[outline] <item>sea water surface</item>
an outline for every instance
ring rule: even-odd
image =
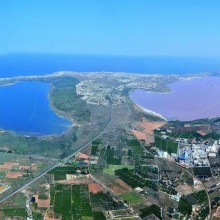
[[[68,130],[71,125],[71,122],[63,118],[57,116],[50,106],[49,99],[49,93],[50,85],[45,83],[37,82],[21,82],[14,84],[0,87],[0,128],[6,130],[12,130],[20,134],[36,136],[56,134],[60,134]]]
[[[0,77],[10,77],[22,75],[39,75],[50,74],[54,72],[61,71],[100,72],[100,71],[113,72],[143,73],[178,74],[185,74],[220,71],[220,57],[204,57],[158,56],[144,56],[140,57],[130,56],[117,56],[95,55],[48,54],[7,54],[5,55],[0,55]]]
[[[134,90],[130,95],[130,97],[135,103],[144,108],[154,112],[163,116],[168,120],[177,120],[186,121],[198,119],[205,118],[220,116],[220,77],[205,77],[189,80],[182,80],[168,85],[171,90],[169,93],[165,93],[149,92],[145,90],[139,89]]]

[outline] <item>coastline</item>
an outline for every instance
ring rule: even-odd
[[[42,82],[38,80],[30,80],[32,81],[27,80],[24,80],[20,81],[16,81],[5,83],[1,85],[0,84],[0,88],[11,86],[21,82],[38,82],[42,84],[46,84],[48,85],[47,94],[45,94],[48,103],[47,105],[51,112],[59,118],[66,121],[66,124],[60,125],[63,127],[63,131],[62,131],[59,133],[52,133],[48,132],[48,133],[35,132],[17,131],[16,129],[12,129],[0,128],[1,133],[6,132],[13,133],[19,136],[41,137],[58,136],[62,135],[69,132],[76,124],[73,119],[64,114],[64,112],[62,112],[55,108],[55,107],[52,103],[52,99],[50,93],[51,87],[52,87],[51,83],[46,82]]]
[[[68,127],[71,128],[75,126],[77,126],[77,122],[72,118],[70,117],[66,114],[64,113],[66,112],[61,111],[54,106],[52,100],[52,95],[53,87],[51,83],[49,83],[50,87],[48,94],[49,105],[52,110],[58,117],[68,120],[68,121],[72,124]],[[64,133],[68,132],[68,130],[65,132]]]
[[[139,109],[142,109],[140,110],[148,114],[162,119],[166,121],[168,120],[163,116],[162,115],[151,110],[145,108],[139,105],[132,101]]]

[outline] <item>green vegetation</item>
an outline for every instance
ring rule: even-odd
[[[202,206],[201,212],[200,210],[199,217],[202,219],[206,219],[207,215],[208,217],[209,211],[209,206],[206,204],[203,208]]]
[[[193,171],[195,176],[199,176],[210,177],[212,176],[211,172],[210,167],[193,167]]]
[[[82,216],[85,216],[92,217],[92,209],[90,205],[90,196],[88,190],[88,186],[86,185],[72,185],[72,193],[73,207],[74,219],[79,219],[81,215]]]
[[[27,212],[25,208],[5,208],[4,210],[4,214],[5,216],[14,217],[16,216],[21,217],[27,217]]]
[[[128,143],[127,144],[132,148],[132,155],[142,155],[143,153],[143,149],[140,143],[138,142],[140,141],[134,140],[130,140],[126,142]]]
[[[72,77],[66,77],[64,78],[60,78],[52,81],[52,85],[51,96],[52,103],[55,108],[63,112],[68,116],[71,118],[73,118],[78,121],[90,121],[90,118],[91,114],[85,101],[84,101],[77,95],[76,90],[76,86],[79,82],[78,80]]]
[[[134,166],[130,165],[106,165],[108,166],[104,168],[103,172],[108,174],[113,175],[115,174],[115,170],[126,168],[129,169],[134,169]]]
[[[90,205],[90,199],[87,185],[65,185],[57,184],[52,188],[51,195],[51,204],[54,208],[54,212],[62,215],[62,219],[68,220],[69,219],[83,219],[83,217],[92,217],[92,209]]]
[[[192,205],[189,204],[185,199],[181,197],[179,202],[178,207],[181,213],[185,215],[189,215],[188,214],[190,215],[192,211]]]
[[[159,207],[155,205],[150,205],[152,206],[149,206],[140,210],[141,212],[141,213],[140,217],[143,218],[148,216],[152,214],[154,214],[157,218],[162,219],[161,216],[161,211]]]
[[[133,170],[128,170],[127,168],[123,168],[123,169],[116,170],[115,173],[120,178],[130,186],[133,188],[140,187],[148,186],[150,188],[157,190],[157,188],[154,182],[153,181],[144,179],[137,175],[133,173]]]
[[[143,201],[143,197],[142,199],[141,195],[137,194],[137,193],[133,191],[131,192],[125,193],[120,195],[125,201],[131,204],[134,204],[139,203]]]
[[[92,156],[97,156],[97,154],[99,146],[101,143],[99,140],[96,140],[92,142],[92,146],[91,153]]]
[[[193,138],[198,138],[203,137],[195,131],[184,131],[182,132],[177,132],[170,134],[171,137],[176,138],[188,138],[186,139]]]
[[[33,218],[35,220],[43,220],[44,218],[44,217],[41,213],[37,212],[32,211],[34,212],[32,212]]]
[[[120,165],[121,163],[121,157],[117,156],[115,156],[115,150],[111,148],[108,146],[105,152],[106,158],[106,162],[107,164]]]
[[[137,173],[143,178],[146,179],[146,178],[151,179],[158,179],[158,171],[157,167],[153,166],[149,166],[145,164],[143,166],[140,162],[139,164],[136,164],[135,171]]]
[[[101,212],[94,212],[93,215],[93,220],[106,220],[106,219],[105,215]]]
[[[161,137],[156,135],[155,138],[155,143],[156,147],[164,151],[166,151],[170,154],[173,153],[177,153],[178,145],[178,144],[171,140],[166,139],[162,139]]]
[[[112,210],[117,209],[124,208],[123,204],[119,202],[115,202],[110,195],[111,194],[100,192],[96,193],[90,193],[90,196],[92,205],[95,209],[108,210]]]
[[[195,192],[195,197],[198,203],[202,204],[203,203],[207,204],[208,202],[208,200],[207,195],[205,190],[201,190],[203,191],[200,191],[196,193]]]
[[[7,161],[17,158],[15,157],[19,157],[19,156],[15,154],[11,154],[3,152],[0,152],[0,164],[4,164],[4,162],[9,162]]]
[[[220,138],[220,134],[217,134],[216,132],[212,132],[203,137],[206,139],[211,138],[215,140],[219,140]]]

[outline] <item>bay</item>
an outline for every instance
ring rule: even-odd
[[[211,118],[215,117],[220,116],[220,103],[219,99],[220,95],[220,77],[205,77],[189,80],[181,80],[174,83],[168,85],[172,92],[165,93],[151,92],[145,90],[139,89],[134,90],[130,95],[131,100],[140,106],[144,108],[160,115],[164,117],[168,120],[175,120],[188,121],[198,119],[207,118]]]
[[[69,129],[71,125],[71,122],[61,117],[58,117],[52,109],[51,109],[48,96],[49,94],[50,85],[45,83],[37,82],[21,82],[11,85],[0,87],[0,128],[6,130],[11,130],[17,132],[18,134],[22,134],[36,136],[57,134],[61,134]]]

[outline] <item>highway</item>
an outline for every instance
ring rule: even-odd
[[[24,188],[28,186],[43,176],[56,167],[61,165],[67,161],[72,157],[79,152],[85,147],[91,143],[96,139],[100,137],[104,132],[106,128],[110,122],[112,118],[112,106],[110,103],[110,111],[109,118],[106,123],[102,129],[102,131],[97,135],[90,140],[85,143],[81,146],[75,151],[70,155],[63,159],[64,161],[63,163],[59,162],[56,163],[50,166],[45,170],[38,174],[33,178],[29,180],[28,180],[18,187],[12,191],[0,198],[0,203],[1,203],[11,197],[15,194],[20,191]]]

